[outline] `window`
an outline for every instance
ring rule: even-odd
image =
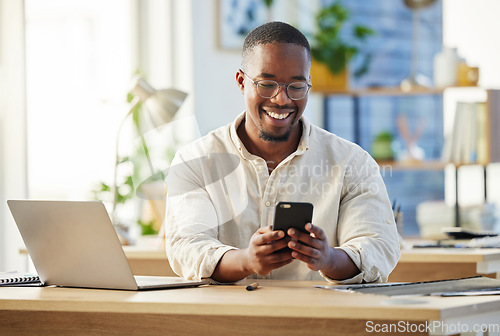
[[[126,94],[134,71],[132,46],[134,40],[131,1],[115,0],[100,1],[96,0],[67,1],[61,0],[42,1],[26,0],[26,38],[27,94],[28,174],[29,198],[54,199],[92,199],[91,190],[102,180],[109,182],[113,179],[116,135],[121,120],[127,112]]]

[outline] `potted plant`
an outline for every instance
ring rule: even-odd
[[[392,143],[394,138],[391,132],[387,131],[382,131],[376,136],[372,144],[371,153],[373,158],[380,161],[393,160],[394,158],[394,153],[392,147]]]
[[[342,5],[341,1],[336,1],[332,4],[324,7],[316,14],[316,31],[313,36],[311,43],[312,61],[311,75],[313,83],[313,88],[317,90],[348,89],[347,81],[346,66],[353,57],[359,53],[362,45],[368,37],[376,33],[368,27],[361,25],[354,25],[349,38],[342,35],[344,27],[350,16],[349,10]],[[366,57],[363,65],[356,75],[360,76],[368,70],[369,57]]]

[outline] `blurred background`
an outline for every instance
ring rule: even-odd
[[[500,46],[495,42],[494,33],[500,29],[500,2],[493,0],[459,0],[413,1],[383,0],[369,1],[245,0],[0,0],[0,270],[21,269],[25,259],[18,253],[23,244],[6,204],[7,199],[103,200],[112,213],[115,186],[120,192],[120,217],[134,237],[161,230],[161,188],[153,192],[157,196],[137,197],[136,189],[148,176],[140,176],[140,171],[146,165],[135,118],[124,119],[130,109],[132,79],[138,74],[156,89],[174,88],[188,93],[173,122],[148,131],[146,138],[152,161],[157,171],[165,170],[178,147],[234,120],[244,110],[244,102],[234,80],[238,68],[243,37],[253,28],[269,20],[285,21],[301,29],[315,46],[321,32],[318,15],[325,7],[338,16],[339,7],[349,13],[339,34],[343,43],[357,48],[353,57],[345,62],[344,81],[340,86],[321,87],[319,78],[312,77],[313,86],[306,114],[314,123],[360,145],[378,159],[391,200],[399,205],[404,217],[403,236],[418,237],[441,226],[452,225],[457,186],[462,208],[500,204],[499,177],[498,154],[490,153],[485,160],[456,158],[444,155],[456,129],[457,102],[467,102],[488,110],[492,132],[478,130],[473,134],[487,132],[490,152],[499,145],[494,136],[499,122],[500,104],[492,98],[500,87]],[[357,44],[356,26],[367,28],[373,32]],[[429,219],[436,213],[444,214],[440,225]],[[461,82],[457,73],[460,65],[465,69],[466,80]],[[446,67],[450,58],[455,64],[451,71]],[[160,202],[160,209],[151,200]]]

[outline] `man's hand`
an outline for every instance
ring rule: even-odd
[[[292,257],[306,263],[311,270],[317,271],[321,271],[332,279],[341,280],[350,278],[359,273],[359,269],[345,252],[341,249],[335,249],[329,246],[325,233],[320,227],[308,223],[305,227],[309,234],[301,232],[295,229],[288,229],[288,235],[292,238],[288,243],[288,247],[293,250]]]
[[[308,223],[305,227],[309,234],[301,232],[293,228],[288,230],[288,235],[292,238],[288,245],[293,251],[292,253],[292,257],[306,263],[311,270],[317,271],[327,269],[333,265],[332,249],[328,244],[326,236],[321,228]]]
[[[260,275],[264,275],[268,274],[273,270],[289,264],[293,261],[290,250],[276,252],[279,250],[286,247],[291,238],[288,237],[284,238],[284,232],[280,231],[272,231],[271,226],[260,228],[260,229],[252,235],[248,247],[244,249],[235,249],[227,251],[220,260],[215,269],[211,279],[221,282],[232,282],[240,280],[251,274],[256,273]]]
[[[284,239],[285,235],[283,231],[272,231],[271,226],[260,228],[251,236],[250,243],[246,251],[248,266],[251,272],[261,275],[269,274],[273,270],[282,267],[292,262],[293,259],[289,250],[277,252],[279,250],[285,248],[290,240],[289,236]]]

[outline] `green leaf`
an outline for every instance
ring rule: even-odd
[[[122,164],[130,161],[130,157],[129,156],[125,156],[125,157],[120,158],[118,162],[118,164]]]
[[[347,40],[342,39],[342,30],[345,29],[345,23],[350,19],[350,11],[343,5],[341,1],[337,1],[332,4],[324,7],[317,12],[316,17],[316,32],[313,36],[311,51],[312,57],[319,62],[324,63],[332,73],[337,74],[343,71],[352,58],[360,52],[360,48],[369,36],[375,35],[375,33],[371,28],[361,25],[355,25],[352,29],[352,36]],[[363,74],[368,71],[368,64],[364,64]]]
[[[365,40],[367,37],[375,35],[375,31],[368,27],[359,25],[356,25],[354,28],[354,34],[357,38],[361,40]]]
[[[391,132],[387,131],[383,131],[376,135],[375,141],[391,141],[393,140],[393,136]]]
[[[111,187],[103,182],[101,182],[101,187],[100,191],[103,192],[111,191]]]
[[[127,176],[126,180],[125,180],[124,184],[129,186],[132,190],[134,189],[134,185],[132,176]],[[133,194],[133,191],[132,192]]]
[[[268,9],[270,9],[272,5],[274,0],[262,0],[265,5]]]
[[[130,93],[127,93],[126,101],[129,103],[133,100],[134,97],[135,96]]]
[[[363,60],[359,68],[354,71],[354,75],[356,78],[360,78],[361,77],[367,73],[369,69],[369,65],[371,61],[372,55],[373,54],[369,53],[364,55]]]
[[[154,229],[154,220],[153,220],[146,222],[143,221],[139,219],[137,222],[141,228],[141,231],[142,235],[147,235],[158,234],[158,231]]]
[[[134,108],[132,111],[132,118],[138,134],[140,134],[140,114],[142,110],[142,102],[139,102]]]

